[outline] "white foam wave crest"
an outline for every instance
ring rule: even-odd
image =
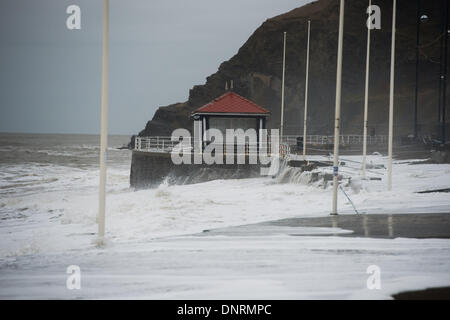
[[[287,170],[284,175],[289,183],[280,183],[270,177],[235,180],[219,180],[189,185],[169,185],[165,182],[155,189],[135,191],[129,188],[129,165],[121,165],[108,168],[106,224],[107,236],[111,245],[118,242],[144,242],[154,238],[195,233],[207,229],[299,216],[327,216],[331,205],[330,188],[320,188],[309,182],[311,173],[300,173],[296,170]],[[9,232],[0,232],[0,257],[14,256],[36,252],[53,252],[84,249],[92,245],[97,229],[96,220],[98,205],[98,168],[78,169],[59,166],[40,166],[33,167],[11,167],[11,170],[21,170],[22,176],[13,181],[18,184],[45,180],[39,190],[33,190],[37,185],[16,186],[16,194],[3,196],[0,201],[0,228]],[[361,187],[354,191],[350,187],[345,190],[359,210],[376,213],[383,203],[383,212],[401,212],[405,207],[431,211],[431,205],[449,210],[448,194],[442,193],[420,194],[414,193],[425,188],[449,187],[450,165],[423,165],[411,166],[402,163],[394,165],[394,174],[395,187],[393,192],[385,192],[385,181],[360,181]],[[353,209],[341,193],[338,212],[353,214]],[[11,178],[12,172],[2,171],[2,177]]]

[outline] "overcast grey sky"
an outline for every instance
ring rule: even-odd
[[[298,7],[309,1],[304,0],[110,0],[110,93],[109,134],[129,134],[136,133],[143,128],[159,106],[187,100],[189,90],[193,85],[205,83],[205,78],[216,71],[220,63],[232,57],[258,26],[262,24],[266,19]],[[101,36],[102,0],[0,0],[0,132],[59,133],[99,133],[101,72]],[[66,25],[66,8],[73,3],[81,7],[81,30],[67,30]]]

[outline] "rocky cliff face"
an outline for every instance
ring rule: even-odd
[[[308,128],[309,134],[333,134],[339,7],[339,0],[319,0],[264,22],[230,60],[222,63],[216,73],[208,77],[205,85],[194,86],[190,91],[188,101],[160,108],[139,135],[170,135],[175,128],[193,129],[189,113],[223,93],[225,82],[233,79],[236,92],[270,110],[273,114],[268,122],[268,128],[279,128],[280,114],[283,31],[287,32],[285,114],[285,134],[301,134],[303,126],[307,20],[311,18],[311,30]],[[345,6],[343,58],[342,114],[342,134],[362,134],[366,48],[367,30],[365,26],[368,1],[356,0],[347,0]],[[406,135],[413,132],[414,91],[415,87],[416,1],[398,0],[397,5],[397,30],[395,90],[395,135]],[[438,96],[441,8],[441,0],[422,1],[422,12],[430,17],[421,27],[419,98],[419,124],[422,135],[437,134],[438,118]],[[381,9],[381,30],[372,30],[371,49],[369,99],[369,131],[381,135],[387,132],[389,96],[390,56],[392,9],[392,0],[373,0]]]

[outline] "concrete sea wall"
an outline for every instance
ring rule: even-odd
[[[230,164],[224,165],[214,164],[210,165],[204,164],[181,164],[177,165],[172,162],[170,153],[150,152],[133,151],[132,156],[130,178],[130,186],[136,189],[142,189],[156,187],[166,180],[170,184],[189,184],[221,179],[236,179],[257,177],[260,176],[260,164]]]

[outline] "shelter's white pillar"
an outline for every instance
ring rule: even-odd
[[[202,142],[206,142],[207,139],[206,134],[206,119],[204,116],[202,119],[202,134],[203,132],[202,138]]]
[[[258,144],[258,149],[261,150],[262,146],[262,130],[264,129],[263,126],[263,120],[261,117],[259,120],[259,127],[258,138],[259,146]]]
[[[193,146],[194,150],[194,153],[202,153],[202,142],[201,144],[202,138],[202,121],[198,120],[194,120],[194,142]]]

